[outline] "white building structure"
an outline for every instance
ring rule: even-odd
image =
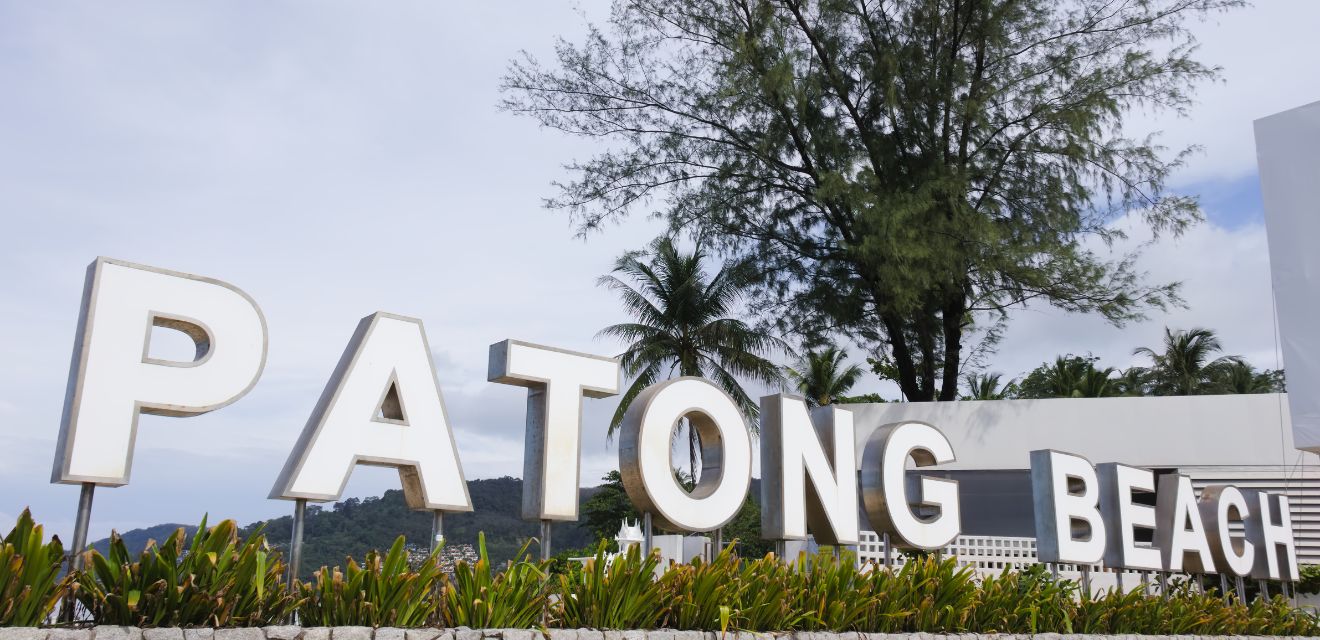
[[[659,550],[661,558],[660,568],[662,569],[672,563],[687,563],[696,557],[709,558],[711,539],[705,536],[667,534],[667,535],[652,535],[652,550]],[[631,522],[624,520],[616,537],[619,555],[625,553],[633,546],[641,546],[644,542],[644,534],[639,522]],[[582,558],[583,562],[588,558]]]
[[[1094,463],[1116,462],[1189,476],[1197,490],[1216,483],[1288,494],[1299,563],[1320,565],[1320,455],[1295,449],[1286,393],[1171,397],[887,403],[846,405],[854,414],[859,449],[875,429],[890,422],[919,421],[935,425],[950,439],[957,462],[923,468],[920,472],[960,481],[963,534],[949,551],[968,564],[997,572],[1004,563],[1034,563],[1034,520],[1028,471],[1030,450],[1053,449],[1081,455]],[[863,559],[880,559],[880,540],[870,531],[858,550]]]

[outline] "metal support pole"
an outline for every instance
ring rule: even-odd
[[[293,516],[287,586],[291,590],[295,590],[298,581],[301,561],[307,499],[300,498],[295,500],[295,507]]]
[[[1167,599],[1168,595],[1168,574],[1164,572],[1158,572],[1158,587],[1160,591],[1160,595],[1162,599]]]
[[[1230,598],[1229,591],[1229,587],[1227,574],[1223,573],[1219,573],[1220,583],[1220,588],[1221,596],[1227,603]]]
[[[1117,588],[1120,594],[1126,593],[1124,582],[1124,573],[1122,569],[1115,569],[1115,573]]]
[[[710,559],[712,560],[722,552],[724,546],[723,543],[722,528],[717,528],[713,533],[713,545]]]
[[[540,543],[541,554],[541,558],[543,561],[551,559],[551,548],[552,522],[549,520],[540,520],[541,544]]]
[[[1246,603],[1246,593],[1245,580],[1243,576],[1236,576],[1235,583],[1236,581],[1236,590],[1239,601]]]
[[[891,561],[891,547],[889,534],[887,532],[882,534],[883,563],[884,567],[888,568],[892,566]]]
[[[1142,572],[1142,585],[1143,595],[1150,595],[1150,572]]]
[[[83,553],[87,545],[88,532],[95,489],[95,483],[82,483],[80,487],[80,494],[77,509],[72,543],[68,559],[68,563],[71,571],[80,570],[83,566],[84,557]],[[73,622],[76,602],[71,593],[64,601],[60,616],[64,622]]]
[[[786,562],[787,550],[787,541],[782,539],[774,541],[774,553],[780,562]]]
[[[439,510],[434,510],[433,515],[430,550],[431,554],[434,554],[443,547],[444,542],[443,521],[443,512]]]
[[[81,569],[83,565],[83,552],[87,545],[87,539],[95,488],[95,483],[82,483],[77,510],[72,548],[72,568]]]
[[[1081,568],[1082,593],[1085,598],[1089,599],[1091,596],[1091,567],[1088,565],[1083,565]]]
[[[653,532],[651,515],[648,511],[642,514],[643,540],[643,556],[649,556],[653,549]]]
[[[1268,586],[1266,581],[1262,579],[1258,579],[1258,583],[1259,593],[1258,597],[1268,600],[1269,597],[1268,592]]]

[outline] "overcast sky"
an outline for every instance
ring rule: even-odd
[[[98,254],[218,278],[246,290],[266,313],[270,348],[264,375],[250,394],[224,410],[191,419],[142,417],[130,486],[98,491],[91,536],[162,522],[196,522],[204,512],[246,521],[287,514],[291,505],[265,497],[359,318],[379,309],[422,318],[426,325],[467,477],[520,476],[525,390],[485,382],[487,345],[509,337],[612,356],[619,346],[592,338],[599,328],[624,319],[614,298],[594,283],[620,252],[639,247],[657,233],[641,217],[583,241],[563,215],[540,208],[564,161],[590,156],[593,147],[497,110],[499,76],[519,48],[548,57],[556,34],[576,39],[588,19],[604,19],[603,3],[556,3],[38,2],[0,1],[0,215],[5,223],[0,268],[0,529],[28,504],[38,518],[60,534],[70,532],[78,488],[48,484],[85,268]],[[1160,243],[1141,262],[1155,280],[1183,280],[1188,307],[1118,330],[1096,319],[1037,309],[1019,312],[990,368],[1015,377],[1059,353],[1095,353],[1112,366],[1129,366],[1133,346],[1156,344],[1164,325],[1214,327],[1229,351],[1271,368],[1277,364],[1265,240],[1251,130],[1251,120],[1320,99],[1312,49],[1320,2],[1264,0],[1259,5],[1199,26],[1203,60],[1224,66],[1225,83],[1204,87],[1190,119],[1137,115],[1135,131],[1162,130],[1171,148],[1197,142],[1206,148],[1175,179],[1176,190],[1201,195],[1209,220],[1179,240]],[[604,441],[610,401],[590,401],[582,470],[587,484],[617,465],[617,452]],[[393,472],[359,467],[347,494],[375,495],[398,484]],[[865,389],[896,395],[892,388],[868,381]]]

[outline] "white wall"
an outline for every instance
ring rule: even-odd
[[[1315,454],[1302,454],[1294,449],[1286,394],[1256,394],[1252,395],[981,401],[930,403],[891,403],[840,405],[854,412],[859,452],[872,431],[885,424],[910,420],[926,422],[937,427],[949,438],[958,461],[936,467],[940,469],[1029,469],[1028,452],[1038,449],[1054,449],[1085,456],[1093,462],[1118,462],[1145,467],[1318,465],[1320,460]]]

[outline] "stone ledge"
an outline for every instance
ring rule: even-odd
[[[1303,637],[1285,636],[1167,636],[1048,634],[972,634],[821,632],[760,632],[732,631],[726,634],[708,631],[649,630],[547,629],[502,629],[436,628],[304,627],[284,625],[280,626],[241,628],[176,628],[140,629],[135,627],[101,626],[78,628],[50,628],[16,627],[0,628],[0,640],[1093,640],[1251,640],[1277,639],[1299,640]]]

